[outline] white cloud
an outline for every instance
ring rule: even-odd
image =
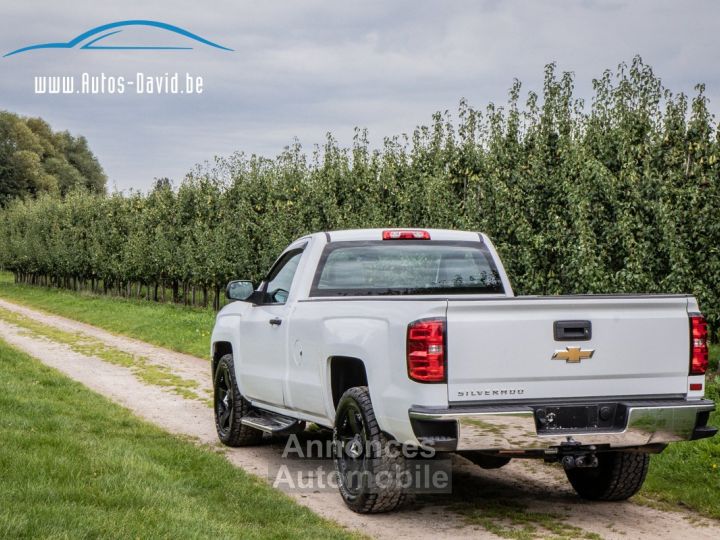
[[[109,175],[119,188],[147,188],[155,175],[179,178],[197,162],[237,150],[274,156],[297,135],[306,148],[323,141],[325,132],[334,132],[342,143],[350,142],[355,124],[369,128],[374,143],[427,121],[436,109],[454,109],[462,96],[478,107],[490,101],[504,101],[513,77],[523,81],[525,90],[541,88],[544,63],[557,61],[561,70],[575,71],[578,96],[588,97],[591,79],[640,53],[671,90],[692,93],[695,83],[706,81],[713,111],[720,101],[720,78],[715,66],[720,37],[713,27],[720,16],[720,5],[712,1],[582,1],[421,1],[340,3],[331,1],[241,2],[227,0],[202,6],[193,1],[100,3],[59,0],[52,2],[23,2],[1,8],[5,30],[0,36],[0,49],[4,52],[35,42],[65,41],[91,27],[111,21],[135,18],[154,19],[176,24],[236,50],[232,54],[212,49],[158,53],[78,51],[36,51],[0,60],[0,108],[46,118],[55,127],[86,135]],[[118,74],[159,73],[177,71],[205,76],[206,92],[203,96],[33,96],[32,74],[102,72]]]

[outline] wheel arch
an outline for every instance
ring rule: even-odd
[[[211,368],[213,377],[214,377],[218,362],[224,355],[229,354],[233,355],[233,350],[232,343],[228,341],[218,341],[213,343],[212,352],[212,364]]]
[[[363,386],[369,386],[367,373],[364,361],[360,358],[348,356],[333,356],[328,359],[328,366],[330,378],[330,395],[333,405],[333,409],[336,409],[340,399],[345,392],[352,387]]]

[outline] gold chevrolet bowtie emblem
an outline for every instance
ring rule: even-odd
[[[594,349],[584,350],[579,347],[566,347],[566,350],[558,350],[553,354],[552,359],[564,360],[568,363],[578,363],[582,360],[591,358],[595,352]]]

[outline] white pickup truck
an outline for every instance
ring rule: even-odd
[[[593,500],[624,500],[638,491],[646,475],[650,454],[662,451],[667,443],[713,436],[718,430],[706,424],[715,403],[703,399],[708,355],[706,326],[695,299],[688,295],[645,295],[515,296],[492,242],[482,233],[445,230],[370,229],[311,234],[294,241],[280,256],[258,288],[248,281],[232,281],[226,291],[232,301],[218,313],[211,344],[217,431],[222,442],[231,446],[258,444],[265,433],[288,433],[310,422],[333,429],[339,490],[347,505],[356,512],[381,512],[396,508],[407,498],[407,485],[398,481],[374,483],[366,479],[389,469],[396,479],[409,460],[407,448],[459,453],[485,468],[497,468],[514,458],[540,458],[561,463],[578,495]]]

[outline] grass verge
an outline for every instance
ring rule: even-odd
[[[0,297],[4,299],[97,326],[106,330],[132,337],[173,350],[204,358],[208,357],[210,336],[216,314],[211,310],[112,297],[55,289],[14,284],[12,274],[0,271]]]
[[[0,538],[290,538],[349,538],[348,534],[338,526],[320,518],[263,482],[234,467],[217,453],[170,435],[134,417],[126,410],[23,354],[0,342],[0,469],[2,476],[0,495]]]

